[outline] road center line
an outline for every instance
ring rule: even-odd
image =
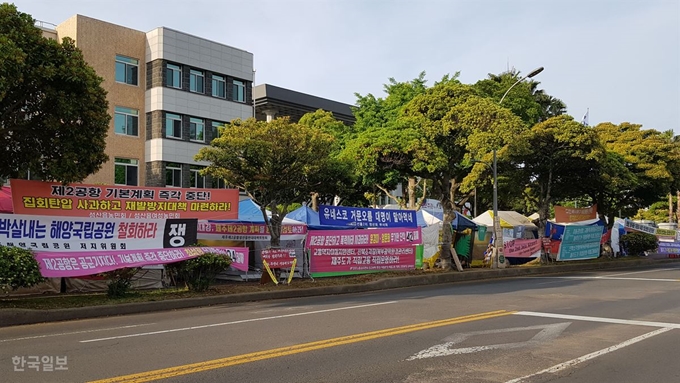
[[[642,326],[657,327],[673,329],[680,329],[680,324],[670,323],[629,320],[610,318],[584,316],[560,314],[547,313],[524,311],[514,312],[515,315],[529,316],[547,318],[563,319],[583,321],[617,324]]]
[[[368,304],[335,308],[298,313],[289,314],[241,320],[188,327],[157,331],[116,336],[102,338],[83,340],[79,343],[86,343],[111,340],[136,337],[142,336],[155,335],[175,332],[193,330],[215,327],[237,324],[285,318],[322,313],[354,309],[390,304],[397,303],[397,301],[390,301],[386,302],[383,302]]]
[[[624,277],[619,277],[597,276],[552,276],[548,277],[535,277],[541,279],[561,279],[584,280],[619,280],[642,281],[647,281],[670,282],[680,282],[680,279],[674,279],[652,278],[646,278]]]
[[[672,328],[661,328],[642,335],[625,341],[616,345],[576,358],[563,363],[558,364],[554,366],[529,375],[507,381],[506,383],[518,383],[535,376],[547,373],[555,373],[578,364],[597,357],[617,350],[665,332],[672,330]]]
[[[674,270],[678,270],[678,268],[664,268],[660,269],[656,269],[640,271],[629,272],[623,273],[609,274],[604,277],[612,277],[626,275],[636,274],[654,272],[670,271]]]
[[[59,333],[25,337],[6,339],[1,339],[0,343],[7,342],[24,340],[28,340],[45,338],[59,336],[88,333],[98,332],[132,328],[151,325],[155,323],[148,323],[144,324],[140,324],[123,326],[107,328],[87,330]]]
[[[512,312],[501,310],[452,318],[368,332],[306,343],[219,359],[167,368],[95,381],[89,383],[115,383],[130,382],[140,383],[180,376],[242,364],[291,355],[349,344],[439,327],[510,315]]]

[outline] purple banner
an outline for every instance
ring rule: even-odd
[[[680,242],[665,242],[659,241],[658,244],[658,253],[675,254],[680,254]]]
[[[207,253],[215,253],[229,256],[232,260],[232,267],[244,271],[248,271],[248,248],[242,247],[188,247],[186,248],[115,251],[102,251],[63,253],[36,251],[34,255],[40,266],[41,274],[45,277],[74,277],[92,275],[119,269],[171,263],[194,258]]]

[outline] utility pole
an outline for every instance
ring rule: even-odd
[[[673,207],[672,194],[670,191],[668,195],[669,212],[668,221],[669,223],[673,223],[674,222],[673,215]]]

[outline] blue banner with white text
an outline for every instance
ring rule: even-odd
[[[410,210],[401,210],[379,209],[337,206],[320,205],[319,210],[319,219],[321,225],[374,228],[406,227],[413,228],[417,227],[417,222],[416,211]]]

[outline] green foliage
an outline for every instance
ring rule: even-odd
[[[195,258],[173,263],[166,265],[166,268],[173,277],[184,282],[191,291],[205,291],[213,284],[218,274],[228,269],[233,261],[227,256],[214,253],[206,253]]]
[[[30,250],[13,247],[0,246],[0,291],[5,293],[23,287],[30,287],[45,281],[40,272],[39,265]]]
[[[270,122],[258,121],[254,119],[234,121],[223,129],[220,136],[212,141],[210,146],[202,148],[194,158],[198,161],[206,161],[211,164],[201,172],[223,180],[228,184],[234,185],[247,193],[261,208],[272,237],[271,242],[272,246],[278,246],[280,238],[281,222],[293,203],[300,203],[308,199],[312,192],[323,194],[341,194],[344,188],[350,187],[353,183],[353,173],[352,164],[338,159],[332,155],[336,139],[332,135],[306,125],[291,123],[288,118],[279,118]],[[271,219],[266,213],[266,209],[271,210]]]
[[[108,279],[107,288],[107,296],[111,298],[121,298],[126,296],[132,284],[132,279],[139,270],[139,268],[125,268],[103,273],[103,275]]]
[[[628,123],[617,125],[610,123],[601,123],[594,128],[607,151],[607,157],[600,164],[598,171],[593,173],[590,181],[586,184],[588,193],[597,204],[601,214],[611,218],[620,212],[625,216],[633,216],[641,209],[646,208],[658,201],[664,200],[669,192],[674,193],[680,185],[680,145],[669,132],[662,133],[652,129],[644,131],[640,125]]]
[[[657,223],[669,222],[669,206],[668,199],[664,199],[666,200],[658,201],[652,204],[647,208],[638,210],[637,214],[632,218],[635,220],[651,220]],[[677,198],[673,196],[673,221],[677,222],[677,212],[675,208],[677,205]]]
[[[621,244],[623,245],[629,255],[637,256],[644,255],[645,252],[654,251],[658,248],[657,238],[653,235],[641,232],[632,232],[622,236],[620,239]]]
[[[538,89],[539,82],[529,80],[517,84],[507,95],[503,101],[503,106],[509,109],[515,114],[520,117],[525,124],[530,127],[551,117],[561,115],[566,112],[566,107],[564,103],[558,99],[546,94],[544,90]],[[519,71],[513,70],[496,75],[490,73],[488,79],[478,81],[474,86],[482,96],[489,97],[498,102],[509,88],[522,76]]]
[[[508,157],[511,168],[507,171],[512,171],[511,176],[528,186],[525,191],[527,198],[535,200],[539,212],[541,228],[548,218],[549,209],[553,202],[578,197],[583,194],[583,188],[587,180],[603,158],[605,153],[594,130],[575,121],[568,115],[554,117],[536,125],[515,140],[508,148]]]
[[[89,175],[97,171],[108,158],[104,151],[110,117],[105,92],[101,86],[102,80],[84,60],[81,52],[71,39],[65,38],[62,43],[42,37],[42,31],[35,26],[31,16],[18,11],[14,5],[3,3],[0,7],[0,147],[4,148],[0,153],[0,178],[13,178],[25,176],[29,170],[32,176],[69,183],[81,181]]]

